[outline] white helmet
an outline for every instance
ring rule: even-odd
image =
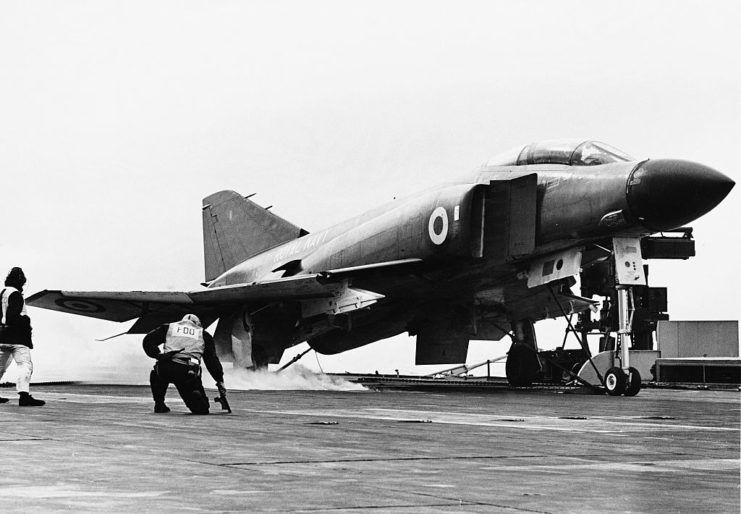
[[[201,322],[199,318],[194,314],[187,314],[182,318],[182,320],[180,321],[189,323],[194,325],[198,327],[201,327]]]

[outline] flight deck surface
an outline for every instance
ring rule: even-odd
[[[0,405],[4,472],[0,476],[0,500],[3,512],[80,511],[112,512],[189,511],[316,512],[739,512],[739,444],[741,408],[738,391],[643,390],[636,398],[502,390],[484,393],[389,391],[230,391],[232,414],[223,414],[216,404],[209,416],[189,415],[172,387],[168,395],[169,414],[154,414],[147,386],[70,385],[36,386],[32,394],[49,402],[42,408],[19,408],[13,389],[0,389],[12,402]]]

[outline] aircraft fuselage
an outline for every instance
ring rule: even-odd
[[[679,226],[710,210],[729,190],[727,177],[702,165],[681,161],[630,161],[591,166],[571,166],[556,164],[486,167],[461,180],[434,187],[409,197],[394,201],[329,228],[274,247],[230,269],[211,283],[210,288],[299,274],[324,272],[384,262],[418,259],[424,263],[420,273],[354,279],[352,285],[383,294],[386,298],[370,311],[352,314],[352,328],[324,324],[324,328],[294,331],[289,346],[314,335],[314,347],[325,353],[335,353],[415,328],[439,310],[448,311],[462,305],[462,318],[470,316],[468,305],[474,303],[490,311],[500,309],[494,318],[504,324],[521,315],[540,320],[549,314],[507,307],[525,295],[524,280],[528,263],[535,257],[622,235],[637,237]],[[703,199],[697,199],[697,191],[705,191]],[[484,328],[481,339],[491,337]]]

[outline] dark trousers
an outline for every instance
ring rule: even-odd
[[[164,403],[166,391],[170,383],[174,384],[187,407],[194,414],[209,414],[209,402],[202,384],[200,374],[200,367],[180,364],[170,361],[161,361],[156,364],[150,375],[150,385],[155,403]]]

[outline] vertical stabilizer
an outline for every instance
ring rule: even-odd
[[[205,275],[206,281],[210,281],[236,265],[251,257],[282,243],[298,238],[307,232],[233,191],[225,190],[213,194],[203,199],[203,224]]]

